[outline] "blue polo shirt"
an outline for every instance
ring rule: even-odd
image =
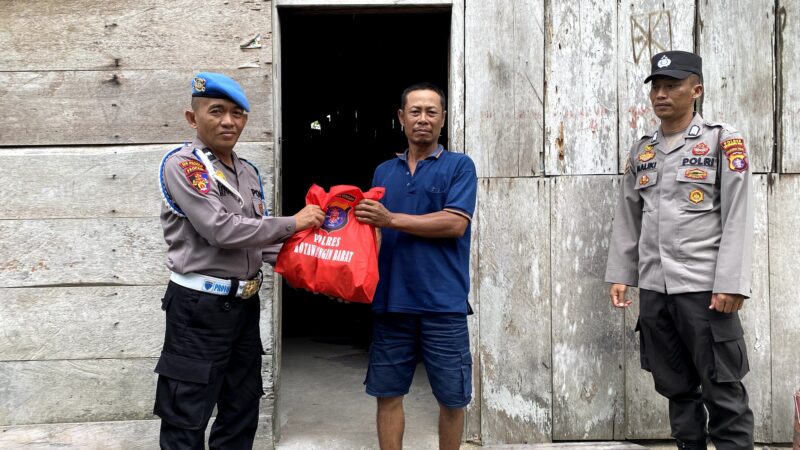
[[[477,178],[474,163],[467,155],[446,151],[441,145],[431,156],[418,162],[413,176],[407,163],[407,152],[378,166],[375,172],[372,185],[387,188],[382,202],[390,212],[420,215],[446,210],[470,218],[465,234],[459,238],[423,238],[388,228],[383,228],[378,264],[380,277],[373,303],[373,312],[428,313],[468,313],[469,257],[472,218],[476,202]]]

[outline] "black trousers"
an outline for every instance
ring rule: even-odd
[[[657,392],[669,399],[669,412],[672,436],[683,441],[705,441],[709,435],[718,450],[732,450],[753,449],[753,414],[748,405],[748,395],[740,379],[749,371],[749,366],[741,323],[737,313],[727,314],[708,309],[711,299],[711,292],[668,295],[642,289],[640,293],[640,314],[637,326],[640,336],[642,368],[652,373]]]
[[[155,370],[159,374],[154,411],[161,419],[160,445],[162,449],[204,449],[205,430],[216,404],[217,415],[209,437],[209,449],[251,449],[257,428],[259,402],[263,392],[261,373],[262,349],[259,326],[260,304],[258,296],[246,299],[202,293],[170,282],[161,305],[166,312],[166,328],[164,346]]]

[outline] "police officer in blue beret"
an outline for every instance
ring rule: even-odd
[[[641,366],[652,373],[656,390],[668,399],[671,429],[680,450],[705,450],[708,436],[719,450],[752,450],[754,420],[742,380],[749,368],[743,332],[738,313],[751,293],[751,274],[753,219],[753,203],[747,147],[740,132],[728,124],[708,121],[695,112],[695,102],[704,92],[701,56],[689,52],[671,51],[655,54],[646,83],[650,83],[650,101],[661,125],[634,143],[628,154],[614,221],[606,274],[612,305],[624,309],[632,303],[625,298],[628,285],[640,287],[640,312],[636,329],[640,335]]]
[[[322,224],[324,213],[318,206],[307,206],[292,217],[270,217],[267,211],[260,174],[254,165],[236,154],[234,147],[247,121],[250,105],[240,85],[226,75],[204,72],[193,77],[191,109],[184,112],[188,123],[197,132],[194,140],[166,153],[160,165],[159,180],[163,203],[160,219],[167,244],[167,266],[171,272],[170,281],[161,304],[166,316],[166,330],[163,348],[154,372],[159,373],[154,411],[161,419],[160,445],[162,449],[203,449],[205,430],[216,404],[217,414],[209,438],[209,449],[251,449],[258,423],[258,406],[262,396],[259,288],[262,280],[262,262],[273,264],[283,241],[295,232]]]

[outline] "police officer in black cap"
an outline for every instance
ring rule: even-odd
[[[748,395],[740,379],[750,370],[738,311],[750,295],[753,221],[753,205],[748,155],[743,136],[730,125],[706,121],[695,110],[695,101],[703,95],[702,59],[690,52],[670,51],[653,56],[651,74],[644,80],[651,83],[650,100],[661,126],[634,143],[628,154],[615,216],[605,279],[611,284],[610,295],[613,306],[626,309],[632,302],[624,298],[629,285],[640,287],[640,314],[636,329],[640,334],[641,367],[652,373],[656,390],[669,399],[669,414],[672,433],[681,449],[704,449],[709,436],[718,450],[753,449],[753,414],[748,405]]]

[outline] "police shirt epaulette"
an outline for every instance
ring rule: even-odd
[[[704,125],[711,127],[718,128],[722,128],[726,131],[733,133],[739,132],[740,131],[728,123],[720,122],[715,122],[705,121],[704,119]]]

